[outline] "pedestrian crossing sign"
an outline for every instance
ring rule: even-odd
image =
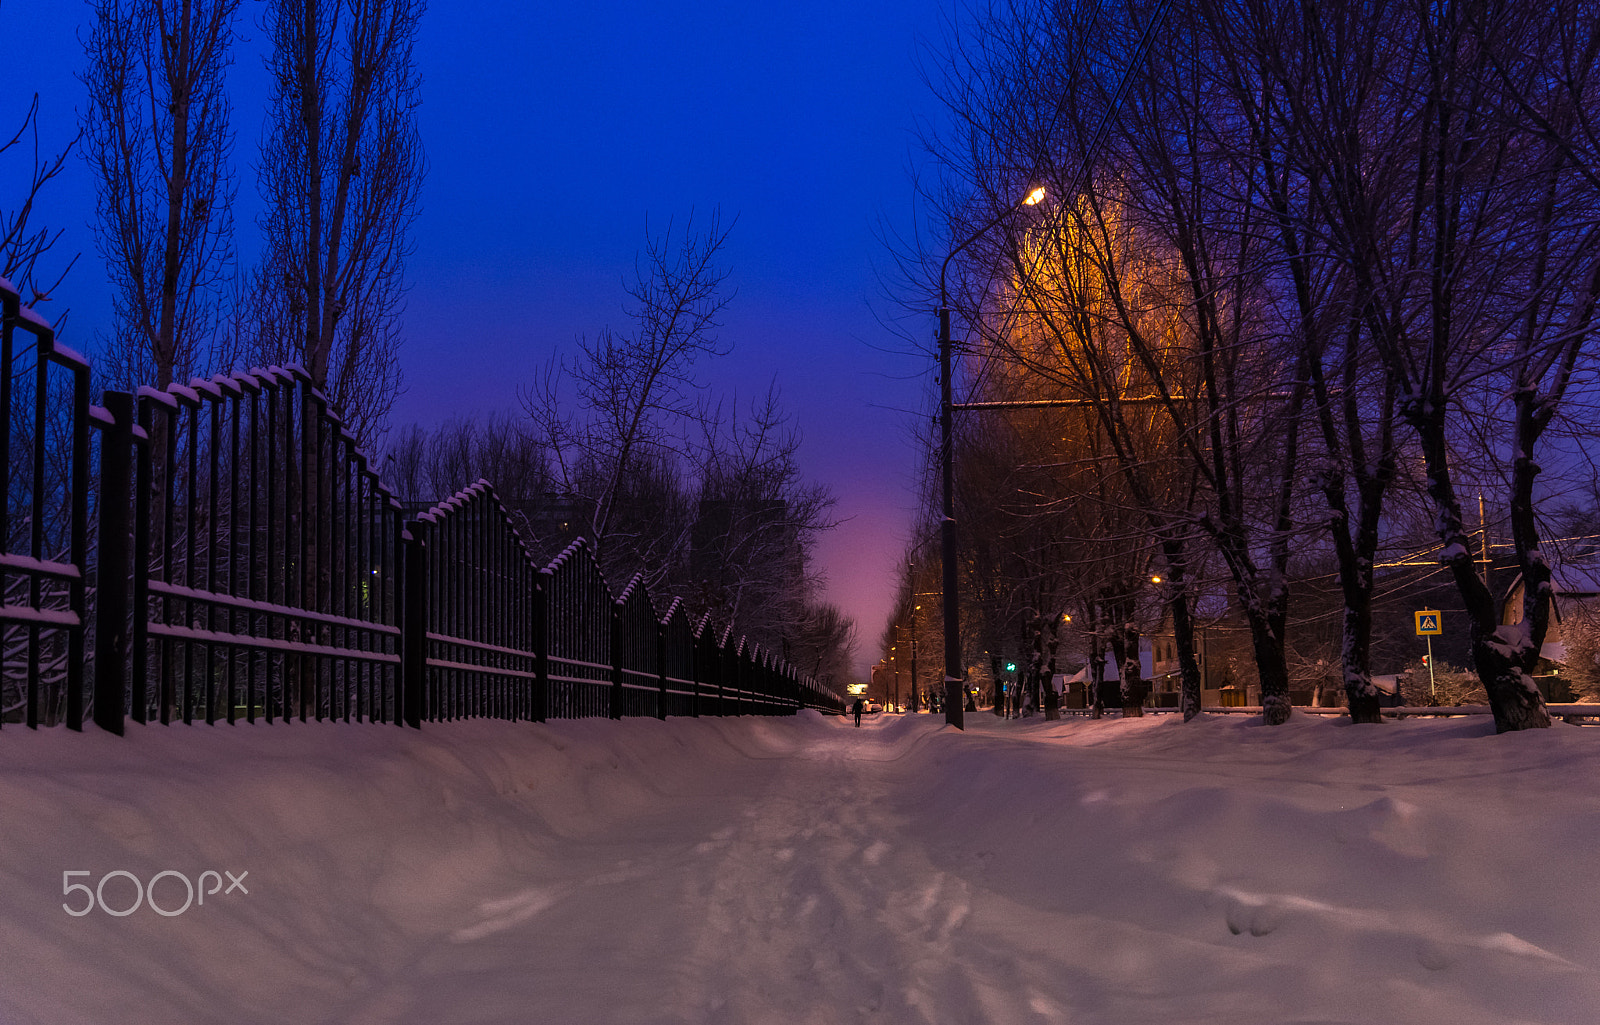
[[[1436,610],[1421,610],[1415,612],[1415,628],[1417,636],[1433,636],[1442,635],[1442,620],[1440,612]]]

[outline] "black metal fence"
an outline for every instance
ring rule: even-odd
[[[81,357],[57,343],[50,325],[24,305],[10,283],[0,278],[0,407],[5,413],[0,425],[0,494],[4,500],[0,513],[0,579],[0,721],[21,721],[32,727],[64,722],[79,729],[84,717],[85,656],[89,621],[87,594],[89,457],[89,366]]]
[[[400,505],[303,369],[275,367],[132,393],[107,391],[101,407],[89,407],[89,364],[55,343],[52,330],[0,279],[4,316],[0,406],[5,407],[0,568],[0,722],[81,726],[85,717],[118,734],[126,722],[339,720],[409,724],[472,717],[541,721],[548,718],[790,713],[805,706],[841,711],[841,699],[771,655],[704,620],[692,627],[679,601],[659,614],[641,575],[614,594],[583,540],[540,568],[488,483],[483,480],[407,523]],[[99,429],[99,474],[90,477],[90,423]],[[98,513],[97,547],[90,548],[90,507]]]
[[[838,698],[755,646],[714,634],[705,620],[694,630],[677,599],[659,613],[641,573],[617,594],[611,590],[587,541],[577,540],[546,566],[539,569],[489,482],[480,481],[420,516],[408,529],[405,595],[427,594],[426,603],[405,603],[421,621],[406,624],[404,647],[413,660],[404,677],[417,691],[406,698],[405,707],[422,709],[421,717],[437,720],[476,716],[538,720],[549,718],[749,714],[789,714],[802,707],[843,709]]]
[[[104,728],[120,732],[123,709],[137,722],[300,719],[395,720],[401,659],[399,548],[402,532],[398,505],[302,370],[273,368],[156,390],[106,393],[101,437],[95,719]]]

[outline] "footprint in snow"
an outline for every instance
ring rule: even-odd
[[[1252,904],[1236,899],[1229,901],[1225,916],[1227,927],[1232,935],[1240,935],[1246,932],[1255,937],[1263,937],[1277,930],[1284,923],[1285,909],[1280,905],[1270,902],[1262,904]]]
[[[1419,964],[1431,971],[1439,971],[1452,967],[1459,959],[1459,950],[1453,950],[1452,945],[1426,938],[1418,941],[1416,949],[1416,958]]]

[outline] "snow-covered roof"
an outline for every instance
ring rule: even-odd
[[[1552,578],[1552,586],[1557,596],[1578,597],[1600,595],[1600,562],[1593,561],[1593,555],[1570,560],[1558,558],[1548,560]],[[1514,578],[1507,593],[1512,593],[1520,588],[1522,578],[1519,571]]]
[[[1104,667],[1102,681],[1107,682],[1120,682],[1120,676],[1116,660],[1111,653],[1107,651],[1104,661]],[[1068,683],[1083,683],[1088,681],[1090,667],[1087,665],[1076,673],[1066,678]],[[1148,678],[1150,673],[1143,674]]]

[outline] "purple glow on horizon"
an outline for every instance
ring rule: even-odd
[[[775,382],[804,436],[802,468],[834,491],[840,525],[818,546],[828,594],[857,623],[859,665],[872,662],[917,502],[912,486],[918,460],[905,410],[918,409],[930,368],[880,323],[871,306],[887,312],[874,267],[886,261],[874,227],[910,218],[912,126],[936,112],[914,66],[917,40],[940,33],[941,8],[927,0],[899,0],[886,4],[607,6],[436,3],[424,17],[416,56],[423,82],[419,117],[429,168],[410,261],[402,359],[405,388],[391,419],[394,426],[517,407],[517,390],[552,353],[583,333],[622,323],[623,285],[650,224],[720,208],[726,221],[738,217],[725,255],[737,293],[720,334],[735,352],[705,370],[712,387],[745,403]],[[83,100],[79,35],[88,4],[0,4],[0,28],[18,44],[0,67],[0,124],[20,119],[32,92],[40,93],[44,151],[71,138]],[[83,254],[58,296],[70,312],[63,339],[93,356],[109,321],[109,296],[89,225],[95,208],[88,168],[77,159],[46,194],[39,222],[67,229],[60,250]],[[235,107],[236,241],[245,266],[254,258],[256,201],[252,165],[266,93],[256,5],[243,5],[240,44],[229,79]]]

